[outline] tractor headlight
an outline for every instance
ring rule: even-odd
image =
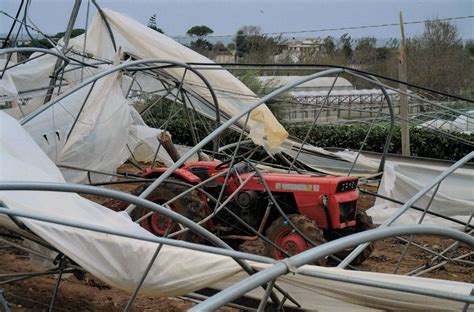
[[[343,192],[350,191],[356,189],[357,185],[357,180],[351,180],[347,181],[343,181],[338,183],[336,190],[336,192]]]

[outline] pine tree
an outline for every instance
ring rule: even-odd
[[[161,33],[164,34],[164,31],[160,28],[157,26],[156,19],[156,13],[149,18],[147,26],[152,29]]]

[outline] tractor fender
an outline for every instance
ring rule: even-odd
[[[176,178],[183,181],[191,184],[195,184],[201,182],[201,179],[190,171],[182,169],[176,169],[172,175],[172,177]],[[155,179],[162,175],[163,173],[167,171],[168,168],[162,167],[160,168],[150,168],[145,171],[142,175],[143,178],[151,179]]]

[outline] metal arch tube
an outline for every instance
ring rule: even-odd
[[[72,192],[88,194],[112,198],[132,203],[141,207],[152,210],[172,219],[174,221],[180,223],[188,228],[195,233],[200,235],[217,246],[228,249],[232,249],[230,246],[210,232],[187,218],[173,211],[145,199],[141,198],[125,193],[113,190],[90,186],[62,183],[36,182],[0,182],[0,190],[18,190],[41,191],[68,192]],[[250,274],[252,274],[253,270],[248,263],[245,262],[238,258],[233,258],[244,270]]]
[[[67,226],[86,230],[96,232],[145,241],[198,251],[221,255],[223,256],[232,257],[259,262],[264,263],[272,264],[276,262],[276,260],[262,256],[255,255],[228,249],[226,249],[209,246],[173,239],[154,236],[153,237],[142,235],[128,233],[124,231],[101,226],[93,225],[85,223],[73,221],[65,221],[67,220],[51,217],[46,217],[39,215],[21,211],[14,208],[0,208],[0,214],[2,214],[35,220],[55,224]]]
[[[277,263],[271,267],[261,271],[227,288],[203,302],[188,311],[212,311],[227,303],[240,297],[246,293],[264,283],[266,283],[301,266],[344,249],[352,247],[360,244],[395,236],[404,235],[434,235],[447,237],[459,241],[468,245],[474,248],[474,238],[462,232],[448,228],[437,226],[423,225],[402,226],[398,225],[389,227],[375,229],[362,232],[341,238],[316,247]],[[430,290],[427,295],[463,302],[474,302],[473,297]]]
[[[473,99],[464,98],[460,96],[456,95],[449,94],[444,92],[437,91],[424,87],[389,77],[356,69],[338,65],[328,64],[277,64],[255,63],[248,64],[232,63],[188,63],[192,65],[201,66],[200,68],[208,70],[219,69],[217,68],[211,68],[216,66],[216,65],[228,68],[243,67],[247,69],[253,66],[259,69],[263,67],[272,68],[295,69],[302,69],[321,68],[325,69],[332,68],[339,68],[353,71],[358,73],[367,74],[397,83],[402,83],[408,86],[423,90],[425,91],[432,92],[449,97],[468,102],[473,103],[474,101]]]
[[[383,172],[387,154],[389,149],[391,140],[392,138],[395,125],[395,118],[392,101],[386,90],[383,86],[380,86],[381,90],[382,91],[387,102],[388,108],[389,106],[390,120],[390,126],[389,131],[387,135],[386,140],[383,151],[378,170],[379,172]],[[378,80],[374,77],[374,79]]]
[[[0,55],[11,53],[20,52],[37,52],[54,55],[55,56],[59,58],[68,63],[70,62],[70,59],[68,58],[63,54],[52,50],[41,48],[10,48],[6,49],[0,49]]]
[[[389,148],[395,125],[395,116],[391,99],[386,89],[382,83],[375,77],[371,75],[365,74],[358,74],[352,71],[348,70],[347,69],[347,73],[360,78],[365,79],[379,86],[381,91],[384,95],[385,100],[387,101],[387,105],[389,109],[390,121],[390,126],[389,131],[387,135],[382,154],[378,170],[378,172],[383,172],[384,167],[386,158],[386,154],[388,153]]]
[[[15,19],[14,17],[13,22],[6,36],[1,48],[5,48],[9,42],[9,41],[13,41],[14,44],[16,39],[12,40],[10,40],[10,37],[14,29],[18,19],[20,13],[24,4],[25,0],[21,0],[21,2],[16,14]]]
[[[148,187],[138,197],[145,198],[151,194],[163,181],[171,176],[173,172],[181,166],[188,159],[200,149],[202,148],[226,129],[243,117],[265,102],[282,93],[298,85],[310,80],[328,75],[344,72],[344,69],[332,69],[307,76],[285,86],[281,87],[258,100],[254,105],[238,113],[221,125],[205,138],[186,153]],[[126,210],[129,214],[134,210],[134,205],[130,205]]]
[[[427,193],[436,185],[442,182],[449,175],[468,161],[474,158],[474,151],[473,151],[458,161],[443,172],[433,180],[433,182],[426,186],[417,193],[411,198],[402,206],[390,217],[381,224],[379,228],[385,228],[391,225],[395,221],[403,214],[423,196]],[[359,246],[352,251],[338,266],[340,268],[344,268],[352,262],[368,245],[368,242]]]
[[[76,92],[85,86],[92,83],[105,76],[119,70],[132,67],[136,65],[152,63],[166,63],[182,67],[194,73],[201,79],[208,89],[214,102],[216,113],[216,122],[220,123],[220,111],[217,97],[213,88],[205,76],[197,70],[196,70],[190,65],[178,61],[158,59],[145,59],[143,60],[138,60],[121,64],[99,73],[85,80],[72,89],[69,90],[57,97],[52,101],[44,105],[34,113],[21,120],[21,125],[24,125],[51,106],[55,104],[71,94]],[[34,48],[14,48],[12,49],[8,49],[0,50],[0,55],[7,53],[26,51],[48,53],[56,56],[70,63],[70,61],[66,56],[46,49]],[[216,147],[219,142],[215,142]]]
[[[63,40],[62,52],[64,53],[67,49],[72,31],[77,18],[78,13],[82,2],[82,0],[75,0],[69,19],[69,21],[64,35]],[[61,74],[61,80],[63,78],[64,72],[65,67],[62,67],[61,59],[57,59],[54,67],[53,74],[50,79],[49,85],[48,89],[44,98],[44,103],[48,102],[51,98],[53,94],[57,79],[61,69],[62,73]]]
[[[195,74],[203,81],[210,93],[215,107],[216,117],[216,129],[220,124],[220,110],[217,96],[214,90],[214,89],[207,79],[202,75],[198,69],[196,69],[191,65],[186,63],[186,67],[182,66],[182,64],[173,64],[173,66],[177,65],[185,68],[189,70]],[[217,136],[213,149],[214,147],[214,152],[217,153],[218,145],[218,138]],[[142,68],[130,68],[130,70],[139,70]],[[148,68],[143,68],[144,70],[149,69],[155,69],[152,67],[146,67]],[[163,69],[163,67],[159,68],[156,69]]]
[[[384,86],[384,87],[393,91],[399,94],[405,95],[411,98],[414,98],[422,102],[427,103],[429,104],[457,114],[458,115],[462,115],[471,118],[471,116],[465,112],[461,110],[457,110],[448,106],[444,106],[438,103],[428,100],[417,95],[412,93],[404,92],[394,87],[392,87],[388,85],[381,82],[373,82],[376,84],[380,86]],[[450,95],[450,97],[457,98],[460,100],[472,103],[474,102],[474,100],[466,99],[457,97],[457,96]],[[361,77],[360,76],[355,70],[353,74],[355,76]],[[411,86],[405,82],[401,81],[397,82]],[[419,86],[414,88],[425,89]],[[387,79],[386,76],[385,79]]]
[[[298,158],[312,131],[317,121],[323,110],[326,106],[328,104],[330,95],[340,75],[341,74],[337,74],[332,83],[330,88],[327,93],[316,116],[314,116],[314,118],[303,140],[300,144],[299,148],[296,155],[291,163],[287,173],[290,173],[295,164],[298,159]]]
[[[397,284],[377,281],[372,280],[358,277],[344,276],[336,274],[332,274],[321,272],[315,272],[302,268],[301,268],[296,271],[299,274],[312,277],[330,280],[353,284],[360,285],[385,289],[402,292],[406,292],[411,294],[415,294],[429,296],[434,296],[445,299],[452,300],[453,298],[450,293],[446,296],[446,292],[440,292],[434,291],[430,289],[425,289],[420,287],[408,286],[402,286]],[[460,301],[474,302],[474,297],[461,295],[456,298]]]
[[[114,52],[117,52],[117,49],[115,39],[109,23],[102,9],[95,0],[92,0],[93,5],[96,7],[101,17],[105,24],[111,40],[114,50]]]

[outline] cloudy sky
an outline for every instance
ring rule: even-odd
[[[443,18],[473,15],[474,1],[468,0],[311,0],[165,0],[97,0],[100,6],[127,14],[145,24],[153,13],[157,14],[158,25],[170,36],[183,36],[192,25],[207,25],[215,31],[214,35],[230,35],[235,33],[238,28],[244,25],[260,25],[264,32],[284,32],[381,24],[398,22],[398,13],[402,10],[405,22],[425,20],[431,18]],[[66,28],[73,0],[32,0],[30,17],[35,24],[46,33],[53,34]],[[374,36],[378,38],[399,37],[399,28],[394,26],[377,28],[297,34],[288,34],[287,37],[339,36],[347,32],[354,38],[365,36]],[[459,28],[461,36],[465,39],[473,39],[474,18],[453,21]],[[0,0],[0,10],[14,15],[20,2],[19,0]],[[84,28],[86,21],[86,11],[88,0],[83,0],[79,17],[75,28]],[[406,25],[405,29],[408,36],[419,34],[423,30],[423,25]],[[0,18],[0,33],[7,33],[11,20],[2,14]],[[91,16],[95,15],[96,11],[91,4]]]

